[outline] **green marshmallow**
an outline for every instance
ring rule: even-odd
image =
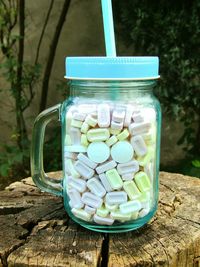
[[[142,172],[138,172],[136,175],[135,173],[135,180],[136,184],[141,192],[145,192],[151,189],[151,183],[149,178],[146,173],[141,171]]]
[[[139,163],[139,165],[143,167],[147,165],[153,157],[154,156],[154,152],[153,148],[149,147],[151,148],[148,148],[148,152],[145,156],[141,157],[138,157],[137,160]]]
[[[123,184],[123,182],[121,178],[116,169],[110,169],[112,170],[108,170],[106,173],[106,176],[109,182],[111,187],[114,189],[118,189],[122,188]]]
[[[102,208],[98,208],[96,212],[97,215],[101,217],[105,217],[109,214],[109,210],[104,207],[100,207]]]
[[[141,193],[136,185],[134,181],[126,181],[125,183],[124,181],[123,187],[128,196],[130,200],[134,200],[138,198],[139,196],[140,198]]]
[[[122,221],[122,222],[131,220],[131,218],[132,214],[130,213],[124,214],[119,211],[112,211],[111,213],[111,217],[116,220]]]

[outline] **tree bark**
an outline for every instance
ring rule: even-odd
[[[39,112],[43,111],[46,107],[48,93],[49,87],[49,81],[51,73],[55,55],[61,31],[70,5],[71,0],[65,0],[63,6],[62,11],[57,24],[56,28],[50,48],[49,52],[46,66],[43,79],[42,87],[42,91],[40,104],[40,108]]]

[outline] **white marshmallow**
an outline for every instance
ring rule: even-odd
[[[98,123],[99,127],[109,127],[110,125],[110,109],[109,105],[105,104],[101,104],[99,105],[98,106]]]
[[[97,164],[91,160],[86,156],[84,154],[80,153],[81,154],[78,154],[77,158],[86,165],[91,168],[94,169],[97,167]]]
[[[126,192],[122,191],[116,191],[114,192],[110,192],[106,194],[106,202],[110,205],[121,204],[125,202],[127,202],[127,196]]]
[[[70,177],[69,178],[68,182],[69,186],[73,187],[73,188],[82,193],[83,192],[86,190],[86,181],[82,179]]]
[[[97,208],[101,207],[101,206],[103,202],[103,200],[99,197],[89,192],[86,192],[82,194],[82,198],[81,198],[83,203],[87,205],[96,209]]]
[[[112,117],[112,121],[115,122],[121,123],[123,124],[125,116],[125,111],[121,109],[115,109],[113,112]]]
[[[85,205],[84,210],[88,213],[92,215],[95,214],[96,209],[92,207]]]
[[[87,186],[90,190],[93,193],[97,196],[102,197],[106,194],[106,191],[100,182],[97,178],[91,178],[91,179],[87,181]]]
[[[101,217],[96,214],[95,214],[93,218],[94,220],[94,222],[98,223],[96,224],[107,225],[112,225],[114,223],[114,219],[106,217]]]
[[[139,165],[138,161],[134,160],[130,161],[126,163],[124,163],[118,164],[117,169],[119,173],[119,174],[123,175],[124,174],[131,173],[135,173],[139,171]]]
[[[100,173],[102,174],[99,174],[99,177],[104,187],[107,192],[113,191],[113,190],[105,174],[104,173]]]
[[[142,208],[140,201],[136,200],[132,200],[134,201],[129,201],[125,203],[124,203],[119,206],[121,213],[126,214],[126,213],[130,213],[138,211]]]
[[[83,207],[84,205],[81,199],[81,195],[80,194],[77,190],[73,189],[69,189],[68,191],[68,195],[70,199],[70,204],[72,208],[76,208],[79,209]]]
[[[138,135],[134,136],[131,139],[131,143],[133,147],[133,148],[138,156],[144,156],[147,152],[147,147],[142,136]]]
[[[80,144],[81,140],[81,134],[79,129],[77,128],[71,127],[69,131],[69,133],[71,140],[72,144]]]
[[[151,126],[151,123],[147,122],[142,122],[140,123],[133,123],[129,125],[129,131],[131,134],[132,135],[137,135],[141,134],[146,133],[148,132]]]
[[[91,178],[94,174],[94,170],[85,165],[84,163],[78,160],[74,165],[74,167],[79,174],[80,172],[80,174],[83,178],[87,179]]]
[[[109,161],[101,165],[100,165],[96,168],[96,172],[99,174],[100,174],[114,168],[117,164],[114,160],[110,160],[112,161]]]

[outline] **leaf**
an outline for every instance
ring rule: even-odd
[[[10,169],[10,165],[6,163],[5,164],[1,164],[0,169],[0,175],[4,177],[8,176],[9,170]]]
[[[197,168],[200,168],[200,160],[193,160],[192,163],[193,166]]]

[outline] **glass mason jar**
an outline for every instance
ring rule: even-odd
[[[66,58],[66,76],[69,80],[70,96],[64,102],[46,110],[37,117],[34,126],[32,143],[31,162],[32,176],[36,185],[43,190],[63,197],[66,211],[73,220],[86,228],[101,232],[123,232],[137,229],[149,221],[156,211],[158,202],[158,184],[160,149],[161,113],[160,105],[152,90],[158,78],[158,57],[119,57],[115,58],[97,57]],[[63,179],[50,179],[43,169],[43,144],[45,127],[50,120],[56,117],[61,122],[62,134],[62,149]]]

